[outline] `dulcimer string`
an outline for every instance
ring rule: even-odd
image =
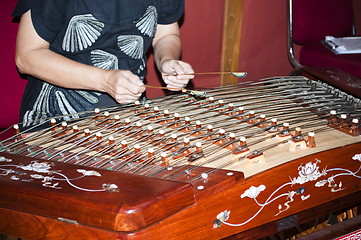
[[[213,149],[213,145],[208,145],[208,147],[204,149],[206,150],[210,148],[212,148],[211,151],[212,152],[216,151],[214,150]],[[142,168],[140,168],[141,165],[137,164],[136,166],[140,166],[137,168],[136,167],[136,171],[138,171]],[[136,161],[136,157],[133,156],[132,160],[130,161]],[[156,151],[158,156],[159,156],[159,154],[160,150],[158,150]],[[300,122],[302,117],[303,116],[299,116],[300,121],[299,119]],[[90,146],[93,147],[97,145],[95,144],[93,145]],[[282,115],[282,112],[278,113],[278,114]],[[132,111],[132,109],[129,109],[129,111]],[[296,116],[292,117],[295,118],[296,118]],[[170,156],[172,155],[171,153]],[[215,139],[217,139],[216,137]],[[214,149],[216,149],[215,147]]]
[[[239,83],[239,86],[244,85],[249,85],[247,86],[254,84],[258,84],[259,86],[259,81],[251,80],[253,81],[242,82],[244,83]],[[261,81],[264,83],[268,83],[276,81],[272,79],[268,79],[270,80],[265,80]],[[110,107],[106,109],[104,109],[104,111],[114,109],[114,108],[116,109],[120,107],[118,106],[113,106],[115,107]],[[222,89],[227,89],[228,86],[223,86]],[[91,113],[91,111],[88,111],[83,113],[87,114],[85,113]],[[218,91],[220,90],[215,90],[213,89],[209,91]],[[122,106],[122,108],[127,108],[127,106]],[[162,97],[161,99],[160,97],[160,101],[163,101]],[[229,87],[234,88],[232,87],[235,87],[230,85]],[[292,81],[295,81],[293,78]],[[157,101],[156,99],[153,101]],[[59,117],[63,117],[63,116],[59,116]],[[70,116],[72,115],[68,115],[69,117]],[[27,130],[31,130],[31,127],[30,129]],[[128,108],[130,106],[129,104]],[[67,115],[64,115],[65,116],[67,116]]]
[[[227,162],[221,163],[221,164],[217,166],[212,168],[204,173],[207,174],[211,174],[211,173],[216,171],[219,169],[224,169],[224,168],[236,163],[237,162],[247,159],[247,155],[240,155],[237,161],[233,160],[231,160]],[[276,143],[270,144],[262,148],[260,148],[256,150],[252,150],[249,154],[249,155],[253,152],[257,152],[262,153],[266,151],[276,147],[280,145],[285,144],[291,140],[291,138],[287,139],[285,139],[282,141]],[[331,131],[332,130],[328,127],[323,125],[323,127],[321,127],[315,130],[314,133],[318,133]],[[212,159],[207,160],[207,164],[218,159],[222,157],[222,153],[221,155],[212,157]],[[199,175],[192,178],[186,182],[190,183],[201,178],[203,176]],[[179,176],[186,173],[185,171],[181,172],[176,175]],[[189,171],[201,166],[196,166],[195,168],[187,169],[187,171]],[[304,137],[307,136],[307,133],[304,133],[300,136]],[[339,125],[338,123],[335,127],[336,127],[340,126]],[[175,176],[170,177],[172,178],[177,177]],[[253,144],[248,145],[251,147],[252,145]]]
[[[230,153],[222,153],[221,155],[217,155],[213,157],[205,162],[201,162],[203,163],[201,164],[210,163]],[[210,154],[208,155],[210,155],[218,150],[219,150],[214,144],[210,145],[213,146],[212,149],[207,150],[203,148],[204,155]],[[264,141],[269,138],[277,136],[280,133],[278,132],[276,133],[274,133],[273,136],[269,136],[255,142],[251,142],[247,145],[250,146],[250,147],[257,143]],[[222,144],[222,145],[218,147],[225,147],[228,145],[230,145],[236,142],[235,140]],[[278,144],[274,145],[271,145],[267,148],[263,148],[266,150],[277,146]],[[182,167],[177,169],[179,171],[183,169],[181,168],[187,168],[187,170],[195,169],[193,167],[190,169],[189,169],[185,166]],[[215,142],[221,140],[221,138],[213,138],[215,139],[211,139]],[[172,178],[173,178],[179,175],[173,175]],[[167,175],[166,175],[162,177],[165,178],[166,178]],[[287,141],[289,140],[291,139],[287,139]],[[317,125],[321,126],[320,124]],[[291,131],[292,129],[288,130]],[[170,175],[172,174],[167,174]]]
[[[188,166],[183,166],[183,169],[187,168],[184,172],[181,168],[177,169],[179,173],[175,174],[175,176],[173,172],[171,177],[169,174],[165,176],[169,176],[169,180],[186,173],[186,171],[191,171],[205,164],[211,163],[231,153],[223,153],[215,155],[200,164],[192,166],[190,169],[186,167]],[[257,152],[262,153],[266,151],[288,142],[292,140],[293,136],[289,135],[281,141],[274,143],[269,144],[263,147],[256,150],[250,151],[246,151],[249,156],[253,152]],[[317,133],[323,132],[330,131],[332,130],[324,124],[315,121],[315,124],[311,125],[307,124],[307,127],[319,127],[312,132]],[[236,161],[233,159],[231,160],[211,169],[205,173],[209,174],[217,170],[217,169],[221,169],[225,167],[235,163]],[[249,149],[256,144],[264,141],[268,138],[272,138],[278,136],[281,132],[277,132],[272,135],[256,141],[247,143],[247,147],[249,147]],[[232,140],[223,144],[221,147],[225,147],[237,142],[236,140]],[[247,155],[239,155],[241,156],[236,158],[240,159],[237,161],[243,160],[247,158]],[[202,176],[197,176],[187,181],[191,182],[200,178]],[[306,133],[299,134],[302,138],[306,136]],[[289,131],[293,131],[295,129],[289,129]],[[213,153],[207,153],[211,155]]]
[[[260,150],[266,150],[277,146],[280,144],[273,144],[267,147],[265,147],[262,149]],[[319,132],[328,130],[330,129],[326,127],[322,127],[318,129],[317,132]],[[316,123],[312,125],[315,126],[323,126],[325,125],[321,123],[321,124],[318,122],[314,122]],[[215,156],[217,157],[213,157],[216,159],[220,156]],[[309,123],[307,126],[310,127]],[[252,143],[249,145],[253,145]],[[275,134],[276,135],[279,133]]]

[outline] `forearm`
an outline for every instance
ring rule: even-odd
[[[67,88],[104,91],[101,83],[105,74],[105,70],[83,64],[64,57],[47,49],[31,49],[17,52],[17,65],[20,72],[31,75],[38,78],[55,85]]]
[[[180,58],[181,52],[181,40],[179,35],[175,34],[170,34],[172,35],[167,35],[159,39],[154,46],[154,56],[155,62],[159,70],[161,70],[161,64],[164,60],[173,59],[171,60],[176,60]]]
[[[49,49],[50,44],[38,36],[32,23],[30,10],[22,16],[18,32],[16,44],[16,63],[18,68],[21,73],[28,74],[48,82],[52,84],[67,88],[82,89],[104,91],[102,84],[101,83],[107,71],[92,66],[88,66],[84,64],[74,61],[54,52]]]
[[[181,41],[179,28],[177,23],[167,25],[158,25],[157,32],[155,37],[153,41],[154,55],[155,62],[158,68],[162,75],[163,80],[167,85],[168,89],[180,89],[186,86],[191,78],[194,76],[189,74],[194,72],[191,66],[187,63],[183,62],[179,60],[181,53]]]

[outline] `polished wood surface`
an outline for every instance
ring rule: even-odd
[[[318,214],[322,216],[327,212],[331,212],[335,210],[334,206],[328,206],[328,208],[318,208],[318,206],[345,196],[355,194],[351,200],[351,204],[356,204],[361,202],[360,194],[361,188],[361,181],[346,177],[341,179],[346,189],[338,194],[331,193],[330,190],[323,191],[314,186],[315,182],[310,182],[305,185],[306,190],[305,195],[310,194],[310,198],[304,201],[299,198],[292,203],[289,210],[275,217],[280,202],[276,201],[268,206],[261,214],[247,224],[238,227],[222,226],[219,228],[211,228],[212,222],[217,214],[225,210],[231,210],[230,221],[235,223],[239,223],[250,217],[258,210],[257,206],[252,199],[248,198],[241,199],[240,196],[245,190],[252,186],[258,186],[264,183],[267,187],[265,197],[267,197],[281,184],[289,181],[290,177],[298,175],[298,167],[310,161],[315,161],[316,158],[322,161],[322,167],[330,168],[342,165],[355,171],[360,167],[358,162],[351,160],[351,158],[355,152],[359,152],[361,148],[361,143],[356,145],[317,154],[280,166],[247,179],[246,181],[226,190],[221,194],[212,196],[205,202],[198,202],[197,207],[189,208],[179,214],[172,216],[161,222],[156,226],[151,226],[142,232],[138,232],[131,239],[156,239],[157,234],[160,234],[167,239],[183,239],[181,235],[184,234],[189,238],[208,239],[219,239],[236,233],[245,231],[260,226],[269,222],[277,221],[313,208],[312,215],[308,219],[313,219]],[[273,230],[264,233],[256,231],[244,237],[248,239],[253,235],[260,237],[268,236],[272,232],[277,232],[279,226],[271,228]],[[286,191],[291,191],[300,187],[300,185],[289,186]],[[299,224],[298,220],[289,224],[289,227]],[[177,229],[173,229],[174,224],[178,225]],[[345,163],[346,157],[350,160]]]
[[[9,178],[2,177],[0,193],[1,194],[0,205],[6,208],[13,209],[28,210],[36,214],[56,218],[63,218],[92,226],[121,231],[131,231],[151,224],[177,212],[195,203],[193,192],[190,184],[168,181],[164,181],[154,178],[154,181],[145,177],[128,174],[120,174],[99,169],[95,170],[101,174],[101,178],[92,176],[74,181],[76,184],[88,189],[101,189],[104,183],[113,183],[120,187],[117,192],[88,192],[80,191],[67,184],[61,184],[61,191],[58,189],[49,188],[45,192],[43,182],[34,180],[26,183],[26,180],[31,178],[28,176],[20,181],[14,181]],[[54,162],[52,167],[53,171],[58,171],[70,178],[77,177],[80,175],[76,170],[80,168],[72,165]],[[1,156],[12,159],[12,164],[25,166],[29,164],[35,159],[2,153]],[[89,169],[86,166],[81,169]]]
[[[361,149],[361,143],[319,153],[285,164],[242,181],[222,191],[208,196],[192,204],[188,201],[187,206],[176,214],[169,214],[165,219],[159,220],[154,224],[150,224],[136,231],[124,231],[118,232],[112,231],[104,223],[102,227],[90,226],[81,222],[83,218],[94,217],[81,212],[73,212],[74,216],[69,218],[77,217],[79,219],[77,224],[59,221],[55,216],[64,216],[64,209],[59,208],[47,209],[47,212],[54,212],[54,216],[43,216],[47,213],[42,212],[34,213],[35,200],[31,206],[24,204],[25,197],[16,199],[8,195],[3,195],[5,189],[1,189],[2,193],[1,214],[0,223],[0,232],[21,236],[28,239],[78,239],[79,235],[88,239],[185,239],[183,237],[199,239],[218,239],[241,232],[248,233],[244,236],[246,240],[251,236],[259,238],[279,230],[281,220],[291,216],[297,216],[295,222],[291,221],[289,227],[308,221],[329,212],[349,206],[353,206],[361,203],[361,182],[349,176],[340,177],[339,182],[343,182],[344,190],[337,193],[332,193],[329,188],[316,188],[314,180],[302,185],[306,188],[305,195],[310,194],[309,199],[303,201],[299,198],[290,204],[290,209],[275,217],[279,204],[286,201],[276,201],[270,205],[253,220],[246,224],[238,227],[222,226],[218,228],[213,228],[213,222],[218,214],[225,210],[231,210],[230,221],[235,222],[241,222],[254,214],[257,210],[257,206],[252,199],[241,199],[240,195],[251,186],[266,185],[265,196],[267,196],[280,185],[288,181],[292,177],[298,175],[298,167],[308,162],[314,162],[316,158],[321,161],[320,168],[332,168],[341,166],[356,172],[360,164],[351,157]],[[99,207],[103,205],[103,211],[107,207],[101,202],[106,202],[104,195],[113,195],[115,203],[120,201],[113,193],[102,193],[92,197],[86,194],[77,194],[77,198],[68,204],[64,201],[71,199],[61,199],[55,191],[47,194],[47,198],[58,199],[58,205],[73,205],[73,210],[80,208],[86,203],[89,211],[95,204],[92,199],[99,201]],[[46,198],[35,191],[31,193],[27,188],[18,187],[10,191],[14,192],[21,192],[29,198],[34,194],[33,198]],[[290,185],[285,191],[297,190],[301,185]],[[3,201],[8,198],[15,203],[4,207]],[[268,228],[263,232],[255,229],[266,224]],[[96,220],[103,221],[104,214],[98,216]],[[107,178],[114,175],[110,172],[103,175]],[[179,205],[180,200],[176,199],[173,203]],[[159,210],[155,210],[150,215],[157,214]],[[147,186],[151,185],[152,180],[148,181]],[[143,192],[148,188],[141,188]],[[134,181],[138,178],[134,176]]]
[[[289,217],[297,219],[297,224],[309,223],[310,221],[317,222],[319,218],[324,219],[326,214],[330,212],[343,211],[346,209],[351,208],[358,202],[361,197],[361,193],[357,191],[357,193],[345,196],[328,202],[295,214]],[[335,237],[340,236],[347,233],[355,230],[359,228],[360,215],[354,218],[351,218],[339,224],[335,224],[335,229],[332,225],[321,230],[315,230],[310,234],[304,235],[304,237],[298,237],[295,239],[310,240],[328,240],[333,238],[331,236]],[[224,240],[248,239],[260,239],[266,236],[275,235],[275,238],[282,236],[283,232],[279,233],[280,234],[275,233],[281,224],[284,223],[284,219],[280,219],[272,222],[267,223],[261,226],[236,234],[226,238]],[[301,235],[300,230],[294,232],[296,233],[292,236]]]

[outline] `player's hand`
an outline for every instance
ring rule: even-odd
[[[137,75],[134,75],[131,71],[125,70],[109,70],[107,74],[103,83],[103,87],[104,91],[111,95],[118,103],[130,103],[136,101],[141,95],[145,90],[144,84]]]
[[[160,65],[160,70],[162,74],[163,81],[167,84],[167,87],[171,90],[176,91],[185,87],[192,78],[195,76],[191,74],[195,72],[194,71],[190,64],[183,62],[179,60],[172,60],[169,59],[162,61]]]

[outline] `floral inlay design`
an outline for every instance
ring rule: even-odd
[[[361,162],[361,154],[358,154],[354,155],[352,159],[357,161]]]
[[[290,181],[280,186],[269,195],[265,202],[261,203],[256,198],[266,189],[266,185],[254,186],[249,187],[244,193],[239,196],[242,198],[250,198],[254,200],[255,204],[259,207],[252,217],[246,219],[242,222],[237,224],[227,222],[230,217],[231,211],[227,210],[223,211],[217,215],[213,223],[213,228],[217,228],[224,224],[235,227],[245,225],[259,215],[264,208],[271,203],[277,200],[280,201],[277,211],[273,214],[276,216],[286,211],[291,207],[298,195],[300,200],[305,201],[311,198],[311,194],[303,194],[308,190],[304,187],[300,187],[294,190],[286,192],[281,191],[287,186],[303,185],[304,183],[315,181],[314,186],[318,188],[324,187],[328,187],[332,193],[344,190],[342,181],[338,182],[335,180],[340,176],[349,176],[361,179],[361,175],[357,175],[361,170],[361,165],[355,172],[342,168],[335,168],[329,169],[325,168],[321,170],[319,166],[320,160],[315,159],[315,162],[309,162],[305,164],[301,164],[298,168],[298,177],[290,177]],[[361,154],[356,154],[351,159],[361,162]],[[332,174],[333,172],[337,172],[337,174]]]
[[[52,170],[55,164],[51,162],[45,161],[44,162],[32,161],[31,163],[26,165],[6,164],[0,164],[0,177],[8,177],[14,181],[21,181],[25,182],[40,181],[43,187],[51,188],[56,189],[62,189],[61,183],[65,182],[71,186],[75,188],[83,191],[92,192],[99,192],[101,191],[116,192],[120,190],[116,184],[108,183],[103,183],[100,189],[89,189],[80,187],[73,183],[73,181],[86,177],[94,176],[97,177],[101,177],[101,174],[99,172],[92,170],[78,169],[75,171],[81,175],[74,178],[70,178],[58,170]],[[11,163],[12,159],[0,157],[0,163]]]
[[[318,167],[317,164],[321,162],[318,160],[317,159],[315,163],[309,162],[303,166],[304,165],[299,166],[298,168],[299,172],[299,176],[297,178],[293,178],[292,181],[293,184],[302,184],[307,182],[316,180],[320,177],[327,174],[326,173],[325,171],[320,172]]]
[[[41,173],[48,173],[50,172],[51,164],[46,162],[38,163],[40,162],[34,161],[28,165],[24,166],[17,166],[17,167],[27,171],[33,171]]]
[[[227,221],[229,219],[230,211],[228,210],[226,210],[222,212],[217,215],[216,220],[212,223],[214,223],[213,228],[216,228],[221,226],[223,222]]]

